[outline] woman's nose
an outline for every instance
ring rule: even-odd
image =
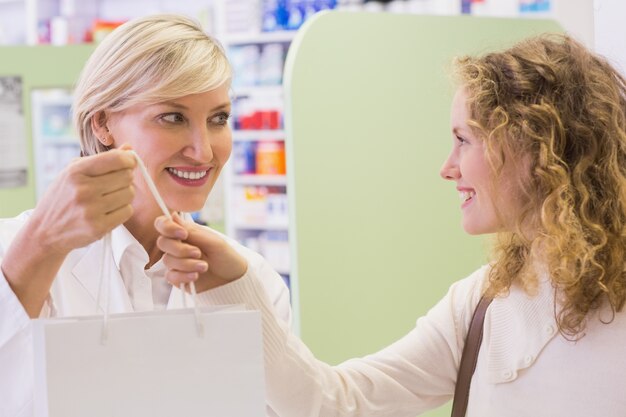
[[[450,180],[457,180],[460,176],[460,171],[457,164],[454,160],[452,153],[444,162],[440,170],[440,175],[443,179]]]
[[[210,162],[213,158],[213,150],[212,146],[211,133],[206,131],[198,132],[194,134],[190,144],[186,148],[183,153],[188,157],[192,158],[197,161],[202,162]]]

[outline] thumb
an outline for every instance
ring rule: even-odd
[[[198,225],[193,222],[184,220],[179,218],[179,219],[183,224],[188,232],[187,238],[185,242],[198,247],[202,250],[202,252],[208,255],[217,251],[222,250],[229,245],[222,237],[212,230],[210,228]]]

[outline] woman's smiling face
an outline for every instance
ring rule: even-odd
[[[454,146],[439,173],[445,179],[455,181],[461,199],[462,221],[464,230],[469,234],[475,235],[500,232],[512,229],[514,214],[518,212],[520,196],[513,177],[515,173],[505,165],[499,177],[494,178],[492,169],[487,159],[484,141],[476,136],[467,124],[470,117],[466,103],[467,95],[463,89],[459,89],[455,95],[452,106],[451,115],[451,128]]]
[[[194,94],[155,104],[137,104],[123,111],[109,114],[107,120],[107,127],[113,140],[114,148],[128,143],[143,160],[159,192],[170,210],[186,212],[196,211],[202,208],[213,186],[230,155],[232,146],[232,132],[227,122],[229,117],[231,104],[228,92],[230,86],[224,85],[208,92]],[[136,169],[135,178],[136,195],[133,205],[135,211],[154,211],[158,208],[140,172]]]

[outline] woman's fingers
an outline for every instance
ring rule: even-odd
[[[208,265],[206,261],[200,259],[188,258],[179,258],[166,254],[163,258],[163,262],[169,270],[172,270],[185,273],[202,273],[208,271]]]
[[[82,173],[87,176],[94,177],[98,177],[113,172],[124,170],[133,170],[136,166],[137,163],[135,157],[129,152],[122,150],[112,150],[110,151],[77,159],[72,164]]]
[[[107,214],[113,212],[131,204],[135,194],[134,189],[131,185],[131,187],[125,187],[101,196],[99,200],[100,200],[99,208],[103,214]]]
[[[123,170],[114,171],[103,175],[93,184],[97,190],[99,194],[105,196],[120,190],[128,188],[133,184],[134,175],[132,169],[121,169]]]
[[[64,169],[51,185],[34,211],[31,220],[32,224],[42,226],[33,228],[34,238],[43,246],[59,252],[67,252],[78,247],[84,246],[100,238],[106,233],[129,219],[133,212],[131,205],[134,197],[133,178],[133,170],[136,165],[135,158],[129,152],[120,150],[111,151],[75,160]]]
[[[186,228],[175,221],[164,216],[159,216],[154,223],[156,230],[164,237],[181,240],[186,240],[188,236],[188,232]]]
[[[119,225],[124,223],[132,217],[134,211],[133,207],[129,204],[128,204],[108,212],[106,214],[105,220],[107,228],[107,232],[113,229]]]
[[[168,270],[165,275],[168,282],[175,286],[180,288],[180,284],[186,284],[197,281],[199,274],[192,272],[184,272],[173,270]]]
[[[167,276],[169,281],[174,285],[195,280],[198,293],[225,284],[239,278],[244,275],[248,267],[247,261],[225,240],[221,236],[209,229],[181,219],[178,215],[174,214],[171,219],[164,216],[159,217],[155,222],[155,227],[161,235],[157,241],[157,245],[165,254],[163,258],[165,264],[169,271]],[[186,237],[181,237],[184,232]]]
[[[166,277],[171,284],[179,287],[181,283],[185,284],[197,280],[201,274],[208,270],[208,263],[202,259],[203,254],[198,247],[189,244],[181,240],[187,237],[188,233],[186,229],[174,220],[161,215],[160,217],[155,220],[155,226],[161,235],[157,240],[157,246],[164,252],[163,261],[168,270]]]
[[[169,238],[162,235],[157,239],[157,246],[165,253],[178,258],[184,258],[201,259],[202,254],[199,248],[179,240],[175,238]]]

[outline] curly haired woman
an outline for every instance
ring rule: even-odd
[[[440,171],[443,178],[454,182],[460,195],[464,230],[470,234],[494,234],[496,239],[492,262],[452,286],[446,296],[417,322],[413,331],[382,351],[332,367],[320,361],[277,319],[260,283],[260,272],[250,266],[243,277],[206,293],[215,303],[241,303],[263,312],[268,403],[282,416],[413,416],[449,401],[455,392],[459,366],[473,312],[483,296],[494,297],[485,317],[483,338],[473,376],[466,415],[475,417],[504,416],[626,416],[626,313],[623,308],[626,297],[626,81],[612,66],[567,36],[554,35],[530,38],[507,50],[478,57],[466,57],[456,60],[459,87],[453,102],[451,122],[452,150]],[[189,226],[159,218],[156,223],[171,281],[183,282],[185,255],[174,233]],[[186,242],[209,254],[211,242],[199,234]]]

